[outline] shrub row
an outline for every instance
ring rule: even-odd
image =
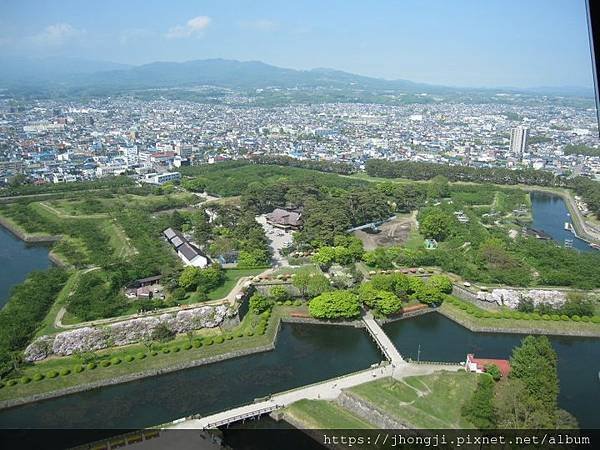
[[[255,334],[264,335],[271,315],[271,311],[266,311],[260,315],[260,320],[254,330],[249,330],[245,333],[239,330],[235,334],[231,333],[217,336],[213,338],[196,338],[190,343],[186,343],[181,347],[177,346],[169,348],[165,347],[160,350],[163,354],[168,354],[172,352],[178,352],[182,349],[187,350],[200,347],[223,343],[227,340],[231,340],[235,337],[240,338],[245,336],[250,337]],[[64,368],[59,372],[55,370],[50,370],[46,374],[36,373],[32,377],[24,376],[19,379],[10,379],[5,383],[0,383],[0,388],[7,386],[13,386],[19,383],[23,384],[27,384],[33,381],[40,381],[46,378],[52,379],[61,376],[68,376],[73,372],[80,373],[86,370],[93,370],[99,367],[108,367],[118,365],[123,361],[118,357],[112,357],[114,358],[101,360],[99,363],[94,362],[90,362],[85,365],[77,365],[72,370],[68,368]],[[141,352],[134,355],[126,355],[123,359],[126,362],[131,362],[144,359],[148,356],[146,353]],[[149,354],[156,357],[159,353],[157,351],[153,351]]]
[[[446,300],[447,302],[456,306],[469,314],[479,318],[509,319],[526,320],[562,321],[588,322],[600,324],[600,316],[595,316],[591,317],[574,315],[570,317],[566,315],[552,314],[545,314],[541,315],[537,313],[527,313],[516,311],[508,311],[494,312],[486,311],[476,306],[453,297],[449,296]]]

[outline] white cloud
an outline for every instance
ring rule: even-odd
[[[204,30],[208,27],[212,20],[209,16],[198,16],[187,21],[185,25],[177,25],[169,29],[165,36],[169,39],[186,38],[194,36],[201,36]]]
[[[84,31],[75,28],[67,23],[57,23],[46,27],[43,31],[30,37],[31,42],[37,45],[50,46],[61,46],[66,42],[81,35]]]
[[[279,24],[271,20],[265,19],[257,19],[259,20],[245,21],[240,22],[240,27],[244,29],[254,30],[259,31],[274,31],[279,28]]]

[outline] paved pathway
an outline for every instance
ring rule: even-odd
[[[392,366],[398,367],[406,363],[392,342],[372,316],[370,311],[363,315],[363,321],[365,324],[368,331],[374,339],[386,357],[390,362]]]
[[[384,364],[359,372],[273,395],[269,399],[242,406],[201,418],[186,418],[177,420],[163,427],[171,429],[204,429],[215,428],[226,424],[259,416],[287,406],[297,401],[306,399],[315,400],[335,400],[343,390],[378,379],[389,377],[400,379],[409,376],[429,374],[441,370],[458,370],[461,366],[418,364],[405,363],[399,367],[395,367],[390,364]]]

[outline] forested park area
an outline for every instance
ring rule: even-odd
[[[302,212],[303,228],[293,234],[293,242],[284,254],[301,253],[309,256],[297,260],[317,265],[319,274],[296,273],[291,281],[314,317],[331,320],[357,318],[362,304],[381,316],[389,316],[414,303],[441,304],[452,289],[448,279],[429,275],[429,282],[400,274],[377,275],[363,282],[364,271],[356,269],[361,265],[370,270],[396,271],[406,267],[435,267],[466,280],[495,285],[524,286],[565,286],[586,290],[600,288],[600,255],[596,252],[583,253],[520,234],[521,221],[531,220],[529,194],[517,187],[499,187],[492,179],[480,184],[450,183],[450,176],[439,174],[424,182],[367,180],[343,175],[344,170],[333,166],[328,173],[305,168],[234,161],[215,165],[185,168],[181,186],[139,187],[115,181],[115,186],[81,192],[77,196],[48,199],[29,198],[0,205],[0,214],[25,233],[63,236],[53,247],[53,252],[67,264],[66,276],[76,275],[65,301],[65,320],[69,324],[208,300],[224,286],[231,288],[237,279],[217,264],[204,269],[185,267],[161,234],[168,226],[187,234],[208,256],[224,258],[234,254],[239,275],[271,266],[269,239],[255,217],[281,207]],[[352,227],[385,221],[394,215],[417,211],[418,229],[411,230],[411,245],[393,245],[364,252],[362,241],[346,232]],[[166,299],[127,300],[123,289],[137,279],[161,274]],[[595,312],[585,297],[569,299],[568,310],[548,313],[590,318]],[[277,291],[254,303],[268,305],[293,300]],[[195,208],[201,200],[193,193],[206,191],[224,197]],[[52,305],[51,300],[41,314],[32,316],[29,333],[36,330]],[[436,239],[436,249],[426,249],[423,239]],[[533,313],[523,304],[523,313]]]
[[[533,186],[556,187],[570,188],[583,197],[592,212],[600,219],[600,183],[585,177],[579,176],[571,178],[556,176],[550,172],[540,170],[528,169],[513,170],[505,168],[478,168],[466,166],[452,166],[432,163],[408,161],[400,161],[392,162],[384,160],[371,159],[367,161],[365,169],[367,174],[374,177],[389,178],[402,178],[414,180],[428,180],[440,175],[454,182],[492,183],[503,185],[513,185],[520,184]]]

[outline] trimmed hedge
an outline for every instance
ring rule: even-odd
[[[140,353],[142,352],[138,353],[137,352],[136,357],[137,359],[142,360],[146,358],[148,356],[144,353]]]
[[[211,338],[204,340],[203,344],[209,346],[213,344],[213,339],[209,339]]]
[[[111,364],[116,365],[120,364],[121,363],[121,359],[117,357],[115,357],[111,359]]]
[[[87,367],[88,370],[93,370],[97,367],[96,363],[92,362],[91,362],[89,363],[88,363],[86,367]]]
[[[33,375],[33,381],[40,381],[44,379],[44,375],[40,373],[37,373]]]
[[[80,373],[84,371],[84,366],[78,365],[79,366],[75,366],[74,370],[75,371],[73,372]]]
[[[173,350],[173,352],[177,353],[178,352],[182,349],[181,348],[177,346],[178,347],[174,347]]]
[[[46,375],[47,378],[55,378],[60,374],[55,370],[50,370]]]
[[[61,370],[60,375],[63,376],[69,376],[67,375],[71,374],[71,370],[67,368],[65,368]]]
[[[500,312],[493,313],[474,306],[457,298],[449,296],[446,301],[473,316],[480,318],[508,319],[523,320],[567,321],[582,322],[600,324],[600,316],[595,316],[591,317],[574,315],[570,317],[566,315],[550,314],[528,313],[517,311],[504,310]],[[262,320],[256,328],[258,333],[263,324]]]
[[[193,345],[194,348],[197,348],[202,347],[203,344],[201,340],[197,339],[195,340],[194,340],[192,345]]]
[[[251,330],[250,330],[246,332],[246,336],[250,337],[254,335],[254,332]]]
[[[183,349],[186,350],[190,350],[192,347],[193,346],[189,343],[185,343],[187,344],[184,344]]]
[[[103,362],[102,360],[100,364],[101,366],[102,367],[109,367],[111,365],[111,361],[107,360],[103,360]]]
[[[170,349],[165,347],[165,348],[162,349],[162,353],[165,354],[171,353],[170,352],[171,350]]]
[[[134,356],[130,355],[126,355],[124,358],[124,360],[127,362],[131,362],[135,360]]]
[[[17,384],[19,382],[15,379],[11,379],[7,381],[7,386],[13,386]]]
[[[218,336],[214,339],[215,343],[220,344],[224,342],[224,340],[223,336]]]
[[[26,376],[24,376],[20,378],[20,383],[23,384],[27,384],[31,382],[32,381],[30,377]]]

